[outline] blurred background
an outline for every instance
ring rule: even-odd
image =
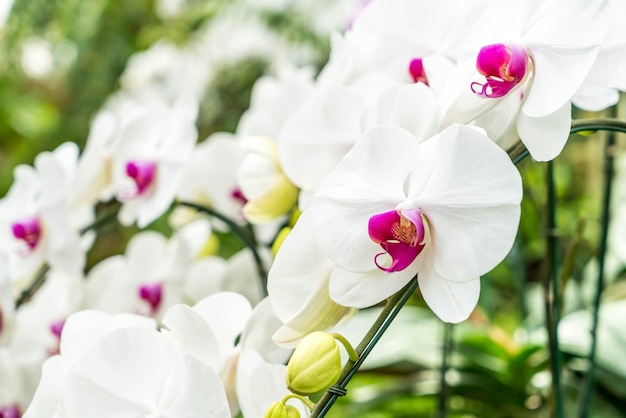
[[[13,181],[13,170],[19,163],[31,164],[36,154],[70,140],[84,146],[92,119],[113,93],[122,88],[143,95],[142,85],[149,83],[168,89],[179,79],[192,77],[199,95],[203,96],[198,125],[201,139],[216,131],[234,131],[241,114],[247,108],[253,83],[263,74],[276,72],[285,62],[319,71],[329,56],[329,33],[346,29],[360,1],[321,0],[136,0],[123,2],[107,0],[0,0],[0,196],[4,195]],[[546,166],[528,158],[518,164],[526,185],[519,239],[507,260],[483,279],[479,307],[467,322],[453,328],[451,367],[447,373],[446,414],[451,417],[549,417],[552,404],[542,284],[546,276]],[[584,358],[588,350],[593,289],[596,283],[605,133],[573,136],[554,166],[556,182],[562,316],[559,337],[564,357],[563,379],[567,411],[575,411],[587,368]],[[349,388],[349,392],[329,414],[334,417],[353,416],[372,418],[437,416],[440,406],[440,369],[444,327],[415,297],[401,314]],[[626,162],[623,137],[618,140],[613,207],[600,316],[599,346],[592,417],[626,417],[626,183]],[[132,230],[110,232],[95,259],[120,251]],[[372,323],[376,308],[362,312],[345,332],[357,335]],[[610,111],[624,119],[626,113],[622,104]],[[577,118],[599,116],[575,112]]]

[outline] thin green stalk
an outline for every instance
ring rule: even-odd
[[[189,207],[214,217],[225,223],[229,228],[252,253],[256,266],[259,277],[261,281],[262,294],[267,297],[267,271],[257,249],[257,245],[255,239],[243,228],[231,219],[226,216],[207,207],[191,202],[179,201],[178,204],[182,206]]]
[[[453,335],[454,325],[449,323],[444,323],[444,331],[442,347],[442,360],[440,374],[440,393],[438,399],[438,418],[447,418],[447,401],[449,397],[449,387],[447,384],[446,376],[449,366],[450,356],[452,352],[453,340]]]
[[[557,267],[558,263],[559,234],[556,222],[556,193],[554,179],[553,162],[547,162],[547,209],[548,213],[547,220],[547,269],[547,276],[544,280],[544,292],[546,319],[550,354],[550,365],[552,377],[552,394],[554,401],[553,417],[563,418],[563,397],[561,381],[562,358],[559,346],[558,333],[558,326],[560,318],[559,286],[558,284],[559,276]]]
[[[359,356],[356,362],[348,361],[343,370],[338,382],[325,393],[312,412],[311,418],[324,417],[339,396],[336,390],[344,390],[349,382],[356,373],[369,354],[402,308],[417,288],[417,279],[416,277],[399,292],[390,298],[374,323],[368,332],[358,345],[356,351]]]
[[[615,137],[614,132],[610,132],[605,143],[604,170],[604,182],[603,197],[601,213],[601,227],[598,257],[598,274],[594,298],[593,311],[592,310],[591,345],[588,360],[589,365],[583,388],[580,404],[579,415],[580,418],[587,418],[589,414],[596,369],[597,333],[599,318],[599,308],[604,285],[604,276],[605,256],[607,249],[608,233],[610,217],[611,192],[614,173],[614,165]]]
[[[117,218],[118,209],[107,213],[103,215],[97,219],[91,224],[83,228],[78,233],[83,234],[89,231],[93,230],[97,230],[101,227],[109,223]]]
[[[39,270],[33,280],[27,288],[22,291],[16,300],[15,305],[15,309],[17,309],[22,305],[30,300],[34,295],[41,287],[44,283],[47,276],[47,274],[50,269],[49,265],[46,262]]]

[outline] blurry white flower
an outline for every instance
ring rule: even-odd
[[[46,261],[53,268],[76,274],[84,267],[86,247],[81,244],[79,230],[91,221],[93,212],[91,208],[69,209],[68,197],[78,155],[78,149],[75,143],[65,143],[52,152],[44,152],[37,156],[34,167],[19,165],[14,172],[14,182],[8,193],[0,202],[0,248],[9,258],[9,274],[13,282],[22,282],[30,278]]]
[[[121,96],[112,104],[113,112],[104,109],[94,121],[78,170],[76,182],[74,186],[73,202],[75,206],[94,204],[96,199],[107,200],[113,195],[123,203],[119,213],[120,222],[127,226],[137,220],[138,226],[144,227],[165,212],[173,200],[181,180],[184,165],[190,157],[197,138],[195,124],[198,108],[197,100],[185,94],[172,106],[157,101],[149,105],[142,105]]]
[[[34,400],[24,416],[29,417],[51,416],[59,410],[66,417],[154,416],[219,417],[230,417],[223,387],[215,370],[169,336],[169,332],[158,332],[150,320],[132,315],[117,315],[112,317],[97,311],[84,311],[69,318],[62,337],[61,354],[48,360],[44,366],[44,373]],[[211,353],[211,340],[200,340],[208,344],[207,349]]]
[[[145,231],[135,235],[128,244],[124,255],[118,255],[107,258],[96,265],[89,272],[86,283],[85,308],[98,309],[109,313],[128,312],[159,317],[171,306],[182,302],[185,278],[194,255],[193,249],[188,241],[176,236],[168,241],[163,235],[150,231]],[[204,236],[208,238],[208,225],[204,224],[205,232]]]

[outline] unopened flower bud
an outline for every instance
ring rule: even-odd
[[[275,257],[283,243],[289,234],[291,232],[292,228],[288,226],[286,226],[281,229],[277,235],[272,246],[272,255]]]
[[[281,402],[274,402],[268,409],[265,413],[264,418],[300,418],[300,414],[298,410],[294,407],[290,405],[286,405]]]
[[[299,344],[288,363],[286,377],[288,388],[295,393],[305,395],[315,394],[328,388],[336,382],[340,376],[342,368],[339,348],[335,340],[335,337],[327,333],[318,331],[307,335]]]

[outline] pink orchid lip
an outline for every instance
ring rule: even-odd
[[[381,246],[384,252],[377,254],[374,259],[374,262],[378,268],[386,272],[395,272],[404,270],[413,262],[422,251],[425,245],[424,241],[425,235],[425,218],[418,209],[413,210],[404,210],[400,211],[394,210],[375,215],[369,219],[368,230],[370,237],[373,241]],[[384,255],[389,255],[392,260],[390,265],[386,267],[379,263],[378,258]]]
[[[232,190],[230,194],[232,198],[244,205],[248,202],[248,200],[243,193],[241,189],[237,187]]]
[[[423,66],[423,62],[422,58],[413,58],[409,64],[408,71],[410,75],[415,83],[421,82],[428,86],[428,80]]]
[[[158,309],[161,303],[163,295],[163,284],[160,282],[155,282],[153,283],[147,283],[140,286],[138,290],[139,297],[150,305],[151,313],[154,314]]]
[[[125,168],[126,175],[134,181],[136,188],[132,197],[136,197],[145,193],[154,182],[156,174],[156,165],[154,162],[142,160],[132,160],[127,162]]]
[[[48,355],[51,356],[58,354],[60,354],[60,343],[62,331],[65,324],[65,320],[61,320],[53,322],[49,325],[49,331],[53,334],[57,341],[54,347],[47,349]],[[2,418],[1,414],[0,418]]]
[[[507,44],[494,44],[485,46],[478,53],[476,64],[477,71],[485,77],[487,81],[483,84],[476,82],[471,83],[471,88],[474,93],[481,96],[491,98],[499,98],[506,95],[525,78],[527,70],[529,57],[525,48],[520,46]]]
[[[62,321],[56,321],[50,324],[49,328],[51,333],[58,339],[62,338],[61,337],[62,331],[65,324],[65,320],[60,320]]]
[[[21,414],[19,406],[15,405],[10,405],[8,406],[0,407],[0,418],[20,418]]]
[[[12,232],[14,237],[25,244],[29,252],[31,252],[36,248],[40,241],[42,230],[41,225],[38,218],[34,216],[30,216],[12,224]]]

